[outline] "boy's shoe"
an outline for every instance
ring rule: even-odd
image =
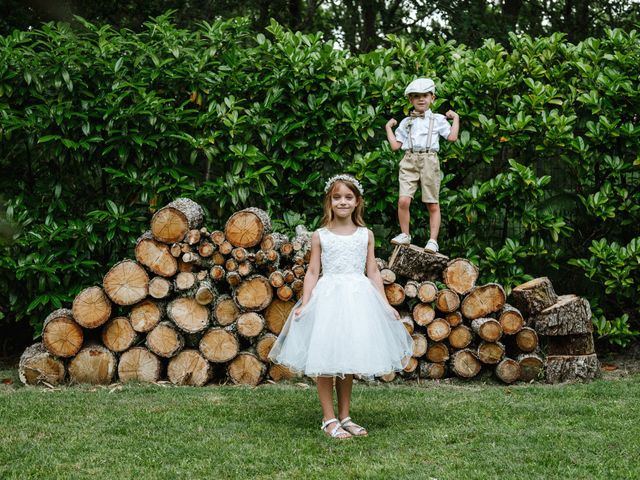
[[[411,236],[405,233],[400,233],[400,234],[393,238],[391,241],[392,244],[401,245],[410,245],[411,241]]]
[[[436,240],[430,239],[424,248],[424,251],[435,254],[439,251],[439,246]]]

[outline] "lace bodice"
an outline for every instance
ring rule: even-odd
[[[322,228],[318,230],[320,239],[321,249],[321,261],[323,274],[350,273],[364,274],[366,263],[368,240],[368,230],[364,227],[359,227],[352,235],[338,235],[333,233],[326,228]]]

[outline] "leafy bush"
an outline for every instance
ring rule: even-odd
[[[18,230],[14,243],[3,247],[0,257],[0,304],[18,320],[26,318],[38,329],[49,310],[69,302],[80,288],[100,282],[110,264],[132,254],[136,237],[146,229],[152,212],[177,196],[189,196],[205,207],[208,226],[217,227],[235,210],[252,204],[269,210],[276,224],[286,230],[302,219],[310,228],[318,225],[323,179],[339,171],[349,171],[361,178],[367,193],[366,215],[378,238],[379,254],[388,253],[387,239],[397,229],[396,210],[398,153],[390,152],[382,127],[392,115],[400,121],[410,107],[402,95],[405,84],[417,75],[434,76],[438,88],[437,111],[453,108],[462,116],[460,141],[442,146],[442,245],[449,256],[467,256],[479,264],[483,281],[499,281],[509,288],[535,275],[550,275],[561,293],[584,293],[604,308],[595,325],[612,340],[610,326],[622,317],[631,332],[638,326],[637,274],[593,252],[593,240],[602,238],[611,247],[639,242],[640,195],[637,57],[640,52],[637,32],[609,31],[606,37],[571,45],[560,35],[536,39],[514,35],[507,47],[489,40],[476,50],[450,42],[412,43],[390,36],[391,47],[355,57],[322,40],[322,36],[288,32],[274,22],[266,35],[253,33],[245,19],[202,24],[195,31],[178,29],[167,15],[149,21],[141,34],[85,23],[81,31],[50,23],[39,30],[0,37],[0,161],[4,175],[0,181],[9,220]],[[428,214],[416,201],[412,207],[413,232],[418,242],[427,239]],[[633,333],[622,333],[615,342],[624,344]],[[606,288],[608,280],[623,288]]]

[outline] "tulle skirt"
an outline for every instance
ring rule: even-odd
[[[272,361],[286,366],[295,372],[303,373],[309,376],[341,376],[353,374],[369,377],[381,375],[403,369],[412,353],[413,344],[412,339],[401,322],[396,320],[387,302],[364,274],[325,274],[316,284],[310,300],[298,317],[294,318],[293,313],[301,302],[294,307],[269,355]]]

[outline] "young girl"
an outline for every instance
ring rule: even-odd
[[[351,420],[349,412],[353,375],[373,376],[401,370],[412,352],[412,339],[400,321],[398,312],[390,306],[386,298],[381,277],[375,260],[373,234],[365,226],[363,219],[363,188],[356,179],[348,175],[336,175],[325,184],[323,227],[313,233],[311,240],[311,258],[304,280],[303,296],[293,309],[270,353],[268,358],[293,370],[317,378],[317,389],[323,413],[322,431],[334,438],[345,439],[355,436],[366,436],[368,431]],[[333,398],[334,376],[338,403],[338,418],[334,415]]]

